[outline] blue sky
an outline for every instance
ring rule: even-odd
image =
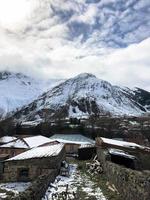
[[[48,78],[68,78],[80,73],[85,72],[93,73],[98,77],[106,80],[112,83],[131,87],[138,86],[150,90],[150,81],[149,77],[150,71],[150,38],[150,0],[41,0],[12,0],[14,1],[5,0],[0,2],[0,70],[10,70],[24,73],[39,77]]]

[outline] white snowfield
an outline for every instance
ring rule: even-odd
[[[106,138],[102,137],[101,136],[101,141],[102,139],[103,143],[108,144],[124,147],[131,148],[139,148],[142,149],[147,148],[149,147],[142,146],[135,143],[130,142],[122,141],[111,139]]]
[[[85,144],[95,144],[95,141],[82,135],[78,134],[56,134],[52,136],[51,135],[50,139],[55,141],[59,141],[58,142],[66,144],[66,143],[73,144],[82,144],[80,145]]]
[[[21,107],[30,103],[38,97],[38,96],[47,91],[61,82],[61,80],[54,79],[46,80],[41,80],[32,78],[19,73],[2,72],[1,74],[2,78],[0,80],[0,116],[1,114],[4,118],[6,114],[13,111],[16,111],[17,108],[21,108]]]
[[[64,144],[56,144],[54,145],[53,145],[41,147],[34,148],[18,155],[7,160],[6,161],[24,160],[29,159],[35,158],[50,157],[57,156],[62,150],[64,146]]]
[[[40,135],[36,136],[26,137],[22,139],[19,139],[18,137],[18,139],[8,143],[0,146],[0,147],[4,147],[7,148],[5,147],[23,148],[32,148],[37,147],[46,143],[52,142],[52,140],[44,136]]]

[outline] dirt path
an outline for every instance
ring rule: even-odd
[[[96,185],[92,180],[91,182],[90,177],[80,171],[75,164],[71,164],[70,167],[70,177],[68,178],[60,176],[57,177],[55,181],[48,189],[45,196],[42,200],[59,200],[63,199],[63,194],[65,195],[66,190],[69,195],[68,197],[64,197],[65,200],[69,199],[84,200],[106,200],[100,188],[96,186]],[[76,199],[74,196],[75,193]],[[68,185],[68,190],[67,188]]]

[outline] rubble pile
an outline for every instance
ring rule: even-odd
[[[96,174],[94,175],[99,174],[103,173],[103,169],[101,163],[97,160],[97,156],[95,156],[93,160],[91,161],[93,162],[87,163],[86,164],[87,172],[91,174]]]

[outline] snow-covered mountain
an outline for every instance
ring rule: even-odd
[[[117,115],[138,115],[143,112],[145,112],[145,108],[135,100],[133,95],[130,89],[111,85],[109,82],[96,78],[94,75],[86,73],[77,76],[73,78],[69,79],[58,85],[42,95],[36,100],[15,114],[14,117],[23,120],[36,120],[42,118],[49,117],[53,118],[68,117],[79,117],[88,116],[92,114],[110,113]]]
[[[0,73],[0,115],[1,117],[12,111],[14,111],[18,108],[22,108],[21,107],[30,103],[34,100],[40,95],[44,92],[48,90],[52,87],[56,85],[57,85],[58,81],[60,84],[60,80],[51,80],[45,81],[41,80],[37,80],[33,78],[29,77],[19,73],[13,73],[5,71]]]

